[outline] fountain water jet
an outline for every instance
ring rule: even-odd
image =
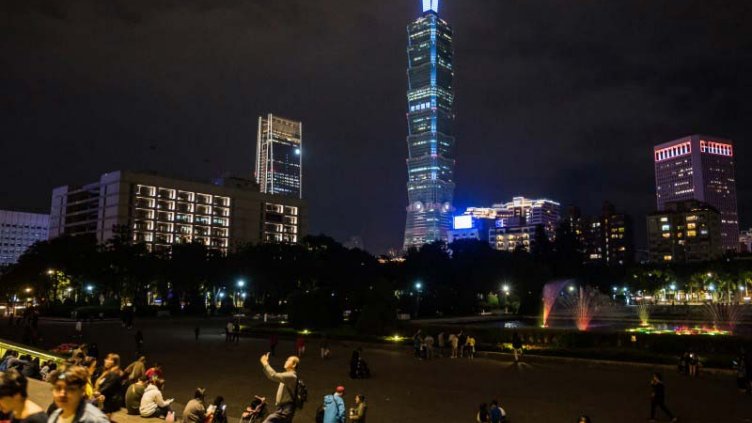
[[[649,326],[649,319],[651,311],[651,307],[649,303],[643,302],[636,306],[637,312],[640,322],[640,326],[644,327]]]
[[[578,293],[565,297],[565,302],[569,311],[574,319],[577,329],[581,331],[587,331],[593,318],[600,312],[606,303],[603,295],[595,289],[579,287]]]
[[[728,331],[733,332],[742,316],[743,308],[740,304],[732,303],[710,303],[705,305],[705,311],[709,318],[713,323],[713,328],[721,328],[725,327]]]
[[[556,281],[550,282],[544,285],[543,290],[543,327],[548,327],[548,319],[553,308],[563,288],[569,282],[566,280]]]

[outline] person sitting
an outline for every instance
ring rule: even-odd
[[[59,407],[51,413],[47,423],[109,423],[109,419],[98,409],[92,404],[84,399],[84,388],[88,379],[88,375],[85,368],[78,366],[72,366],[54,376],[53,391],[54,406]]]
[[[216,423],[227,423],[226,408],[226,404],[224,404],[224,398],[221,396],[217,396],[214,401],[210,407],[211,422]]]
[[[154,366],[148,369],[145,374],[150,380],[153,379],[161,379],[163,378],[163,374],[161,364],[157,362]]]
[[[153,379],[145,389],[139,408],[140,415],[145,418],[154,417],[164,418],[170,410],[170,405],[175,399],[170,399],[164,400],[162,394],[161,390],[164,384],[164,380],[160,379]]]
[[[122,392],[122,372],[119,367],[120,359],[119,355],[111,353],[106,356],[104,363],[104,369],[102,374],[96,381],[94,395],[102,406],[102,410],[109,419],[113,413],[119,411],[123,401]]]
[[[125,399],[126,410],[128,415],[140,415],[140,404],[149,380],[144,374],[139,379],[128,387],[126,392]]]
[[[194,392],[193,399],[189,400],[184,409],[182,415],[182,423],[204,423],[207,415],[207,411],[204,405],[205,392],[205,388],[198,387]]]
[[[27,378],[15,370],[11,369],[3,373],[0,377],[0,408],[4,414],[12,413],[12,417],[11,421],[15,423],[47,423],[47,415],[40,406],[28,399],[28,394],[27,390],[28,384]]]

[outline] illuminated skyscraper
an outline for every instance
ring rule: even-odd
[[[292,196],[302,199],[302,123],[282,118],[270,114],[266,117],[259,117],[257,141],[255,176],[262,193],[277,194]]]
[[[656,184],[657,208],[663,212],[666,208],[666,203],[693,199],[709,204],[721,213],[721,242],[723,249],[737,251],[739,247],[739,230],[735,181],[734,147],[731,140],[701,135],[694,135],[661,144],[654,147],[654,157]]]
[[[438,16],[438,0],[423,0],[423,15],[407,26],[408,38],[408,89],[407,93],[408,109],[408,134],[407,141],[409,156],[407,160],[408,178],[407,188],[409,204],[407,208],[404,248],[417,247],[430,242],[447,240],[447,231],[452,228],[453,194],[455,185],[453,181],[455,140],[453,136],[454,104],[453,81],[453,32],[450,26]]]

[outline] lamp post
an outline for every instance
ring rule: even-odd
[[[414,286],[416,291],[416,311],[415,315],[416,319],[419,316],[420,304],[422,290],[423,286],[422,282],[418,281],[417,281]]]
[[[508,315],[508,300],[510,293],[510,287],[507,283],[502,286],[502,290],[504,298],[504,313]]]
[[[235,306],[238,307],[242,307],[242,300],[240,299],[241,295],[242,289],[245,285],[245,281],[243,279],[239,279],[236,284],[238,289],[235,293]],[[242,298],[245,298],[245,295],[243,291],[242,296]]]

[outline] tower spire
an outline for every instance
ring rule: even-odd
[[[423,13],[431,11],[438,13],[439,5],[439,0],[422,0],[423,6]]]

